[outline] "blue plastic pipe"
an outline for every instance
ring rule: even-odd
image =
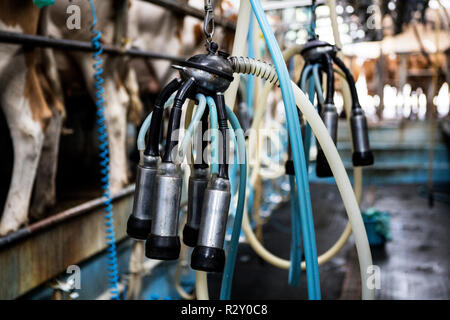
[[[249,0],[255,15],[263,32],[265,40],[272,57],[280,83],[283,98],[285,106],[292,151],[296,180],[299,184],[297,191],[297,195],[299,200],[305,253],[306,269],[308,288],[308,295],[309,299],[318,300],[321,296],[316,247],[308,181],[306,169],[305,155],[301,141],[302,140],[300,124],[289,74],[280,49],[268,22],[263,9],[259,0]]]
[[[247,102],[248,114],[251,119],[253,117],[254,109],[253,107],[254,103],[254,95],[255,79],[253,75],[247,75]],[[249,27],[247,41],[247,51],[248,57],[253,58],[255,57],[254,43],[253,32],[254,25],[253,21],[254,21],[252,12],[250,14]]]
[[[244,207],[245,203],[245,196],[247,181],[247,163],[245,139],[243,131],[237,118],[231,109],[227,105],[227,116],[233,130],[237,139],[238,150],[240,169],[240,174],[239,191],[237,207],[230,244],[229,247],[223,275],[220,296],[220,300],[230,300],[232,282],[240,235],[241,231]]]
[[[301,236],[301,222],[298,214],[300,209],[299,208],[298,200],[296,194],[296,185],[294,176],[290,175],[289,177],[290,189],[290,202],[291,206],[292,226],[292,235],[290,257],[291,264],[289,270],[289,284],[294,287],[299,285],[301,274],[302,249]]]

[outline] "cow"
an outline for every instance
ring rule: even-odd
[[[0,222],[0,236],[16,230],[27,222],[29,213],[35,218],[41,218],[55,202],[55,181],[59,139],[65,114],[64,101],[59,75],[65,67],[73,69],[72,62],[81,73],[91,97],[95,98],[93,59],[89,53],[74,51],[53,51],[49,49],[30,49],[15,45],[0,45],[0,101],[11,134],[14,151],[13,171],[9,190]],[[102,31],[102,43],[109,44],[126,44],[149,50],[187,57],[204,50],[202,21],[192,17],[181,16],[162,8],[142,1],[128,0],[128,7],[125,13],[128,17],[126,27],[117,25],[118,0],[94,0],[98,18],[97,29]],[[136,123],[140,121],[142,112],[136,69],[132,68],[128,58],[103,55],[105,111],[109,142],[110,162],[110,183],[112,194],[128,183],[126,147],[126,136],[127,118]],[[0,29],[29,34],[43,34],[58,38],[86,41],[90,41],[92,17],[88,1],[83,0],[57,1],[53,6],[41,11],[29,0],[14,1],[3,1],[0,5]],[[151,61],[146,64],[153,75],[154,90],[158,90],[172,75],[169,61]],[[68,5],[80,7],[80,28],[70,29],[66,26]],[[128,30],[128,34],[118,34],[118,30]],[[224,33],[230,39],[230,33]],[[34,185],[34,195],[31,199]]]
[[[31,49],[20,46],[1,44],[0,49],[0,101],[11,136],[14,150],[14,159],[12,177],[2,216],[0,222],[0,236],[16,230],[28,222],[28,213],[37,218],[42,217],[48,208],[55,203],[55,178],[60,134],[65,113],[64,108],[63,95],[53,52],[49,49]],[[116,192],[128,183],[125,146],[125,137],[127,116],[134,113],[137,120],[141,109],[135,73],[119,58],[106,58],[104,65],[104,82],[106,106],[105,110],[109,141],[111,170],[110,175],[111,192]],[[0,8],[0,30],[31,34],[38,34],[39,29],[45,29],[43,33],[54,37],[89,41],[91,37],[90,29],[92,17],[88,1],[57,1],[55,5],[44,10],[39,10],[31,0],[1,1]],[[113,1],[101,1],[94,1],[98,14],[99,28],[104,32],[103,41],[110,43],[115,31],[114,6]],[[90,94],[94,98],[93,69],[93,61],[90,54],[72,51],[68,53],[78,65]],[[66,9],[68,5],[79,5],[82,18],[81,28],[77,30],[69,30],[66,25]],[[31,198],[34,185],[34,196]]]
[[[130,3],[129,18],[129,30],[130,46],[143,50],[164,53],[169,55],[188,58],[192,55],[205,52],[205,38],[203,32],[203,21],[193,17],[178,14],[148,2],[139,0],[134,0]],[[141,90],[156,93],[178,73],[171,67],[172,62],[165,60],[150,60],[143,65],[141,60],[134,62],[136,67]],[[216,26],[215,31],[214,41],[218,42],[222,50],[231,50],[234,33],[220,27]],[[237,19],[236,10],[228,0],[222,0],[217,2],[215,13],[219,16],[224,17],[234,23]],[[184,0],[185,4],[195,7],[203,7],[203,0]]]
[[[126,148],[126,135],[127,119],[132,112],[134,120],[138,120],[142,107],[139,97],[135,72],[129,66],[129,59],[122,57],[103,55],[103,66],[105,110],[105,114],[109,143],[110,165],[110,182],[111,192],[115,193],[128,183]],[[88,0],[73,0],[69,1],[57,1],[50,9],[49,20],[49,34],[54,37],[75,40],[90,41],[92,37],[91,29],[92,21],[92,15]],[[97,12],[97,29],[102,32],[102,44],[115,44],[116,32],[120,29],[117,23],[117,1],[109,0],[95,0],[94,4]],[[91,97],[95,100],[94,60],[91,54],[78,51],[68,51],[63,53],[67,59],[63,65],[72,69],[71,61],[75,61],[75,65],[80,70],[87,89]],[[70,29],[66,27],[67,14],[66,9],[69,4],[78,6],[80,10],[80,29]],[[122,14],[128,15],[128,11]],[[64,61],[64,57],[59,58]]]
[[[0,104],[8,126],[13,146],[13,171],[9,189],[0,223],[0,236],[15,230],[26,222],[33,188],[35,185],[36,195],[34,201],[37,207],[45,207],[54,201],[56,162],[39,161],[42,157],[55,158],[58,152],[59,133],[64,114],[62,96],[58,86],[59,80],[54,68],[48,65],[43,68],[41,62],[51,63],[53,59],[50,50],[33,49],[15,45],[4,44],[0,45]],[[37,34],[40,20],[40,10],[29,0],[18,0],[16,1],[1,1],[0,6],[0,30],[31,34]]]

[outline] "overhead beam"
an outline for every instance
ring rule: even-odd
[[[203,20],[205,15],[204,11],[195,8],[180,1],[176,0],[143,0],[145,1],[160,6],[177,13],[187,15],[198,18],[198,19]],[[236,27],[235,23],[220,17],[215,16],[215,24],[223,27],[231,31],[235,31]]]
[[[302,7],[307,7],[312,5],[312,1],[310,0],[286,0],[282,1],[267,1],[262,3],[263,9],[266,11],[270,11],[284,9]],[[320,5],[325,4],[325,1],[321,0],[317,0],[315,5]]]
[[[44,36],[24,34],[15,32],[0,31],[0,42],[15,44],[33,47],[45,47],[63,50],[71,50],[89,52],[97,51],[90,42],[64,39],[57,39]],[[118,47],[107,45],[103,45],[102,47],[105,54],[126,56],[160,60],[167,60],[178,63],[183,62],[186,58],[168,55],[159,53],[132,48],[124,50]]]

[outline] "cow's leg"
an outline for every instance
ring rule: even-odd
[[[128,112],[127,117],[129,122],[135,125],[140,125],[142,118],[142,112],[143,108],[142,103],[140,99],[139,92],[139,86],[137,78],[136,72],[128,63],[125,67],[125,74],[123,83],[129,97],[129,101]]]
[[[34,219],[39,219],[43,217],[46,210],[55,204],[56,200],[56,179],[58,156],[60,136],[63,122],[65,117],[65,112],[63,104],[63,94],[57,69],[54,55],[52,49],[42,49],[43,59],[44,73],[39,73],[39,80],[48,104],[51,109],[52,115],[45,134],[44,143],[35,181],[33,197],[30,209],[30,217]]]
[[[110,185],[112,193],[119,191],[124,186],[128,183],[127,157],[126,150],[127,109],[129,104],[129,97],[116,71],[116,67],[114,64],[114,59],[107,58],[103,67],[104,71],[104,85],[105,114],[109,145],[110,169]],[[74,54],[82,70],[86,83],[87,87],[90,92],[92,97],[95,99],[94,81],[93,77],[94,71],[92,67],[93,60],[82,54]]]
[[[12,178],[3,213],[0,222],[0,235],[4,235],[17,229],[22,225],[26,223],[33,184],[43,143],[45,126],[52,115],[44,99],[35,70],[29,59],[24,59],[24,55],[16,55],[8,64],[2,72],[0,81],[1,103],[5,117],[9,127],[14,151],[14,160]]]
[[[39,219],[45,216],[45,211],[56,203],[56,179],[59,145],[60,137],[64,116],[64,109],[62,104],[57,97],[50,86],[43,75],[39,77],[43,89],[46,95],[48,104],[51,109],[52,115],[45,132],[44,142],[35,181],[34,191],[30,209],[30,217],[33,219]]]

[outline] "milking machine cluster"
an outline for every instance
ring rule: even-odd
[[[220,135],[211,134],[212,156],[210,161],[203,155],[209,144],[204,141],[194,146],[194,161],[188,183],[187,219],[182,233],[184,244],[194,248],[191,257],[191,267],[195,270],[210,272],[224,272],[220,298],[229,300],[238,244],[242,227],[251,246],[262,258],[279,267],[290,269],[290,284],[297,285],[301,269],[306,269],[309,299],[321,299],[318,264],[329,261],[344,245],[337,245],[318,258],[309,190],[306,156],[310,149],[303,150],[302,137],[299,121],[303,115],[310,125],[323,149],[319,148],[316,169],[318,177],[334,175],[343,199],[349,219],[349,228],[339,243],[344,244],[353,230],[360,264],[364,267],[372,264],[371,256],[358,204],[341,160],[336,149],[338,116],[334,102],[334,63],[340,69],[350,87],[352,106],[350,120],[353,143],[353,166],[364,166],[373,164],[373,156],[369,146],[367,121],[359,103],[354,80],[350,72],[338,55],[337,47],[319,40],[316,36],[312,36],[300,52],[306,62],[298,85],[305,91],[307,77],[313,76],[319,103],[319,115],[300,89],[290,80],[284,59],[259,1],[252,0],[240,6],[240,17],[249,16],[251,6],[263,33],[275,66],[265,62],[242,56],[230,56],[225,52],[218,50],[218,44],[212,41],[214,30],[214,20],[211,0],[205,0],[204,32],[206,37],[206,53],[196,55],[174,66],[179,71],[180,77],[171,81],[160,93],[155,102],[153,111],[144,122],[139,134],[138,149],[142,151],[138,167],[133,209],[127,224],[127,233],[132,238],[145,241],[145,255],[151,259],[174,260],[179,258],[181,246],[178,226],[180,213],[183,178],[181,165],[190,143],[186,137],[193,133],[191,128],[200,123],[203,138],[208,129],[216,130]],[[265,80],[265,90],[269,90],[275,84],[281,87],[289,132],[290,152],[286,170],[291,176],[291,196],[294,201],[292,214],[297,222],[293,223],[293,241],[291,261],[278,258],[265,250],[252,233],[247,214],[244,210],[247,184],[247,161],[245,139],[239,122],[231,109],[226,106],[224,94],[233,80],[233,73],[254,75]],[[240,160],[239,193],[229,249],[225,260],[224,242],[231,198],[231,186],[228,172],[229,138],[234,136]],[[182,143],[178,144],[183,105],[187,99],[195,101],[198,106]],[[164,110],[174,96],[166,134],[164,150],[160,155],[161,130]],[[327,75],[327,90],[325,99],[322,94],[321,81],[322,72]],[[373,290],[363,288],[363,298],[373,299]],[[304,249],[305,262],[302,261],[301,245]],[[233,129],[228,133],[228,120]],[[147,144],[143,141],[148,129]],[[368,275],[361,273],[363,282]],[[207,101],[209,109],[204,109]]]
[[[207,53],[196,55],[179,65],[173,66],[180,72],[180,78],[172,81],[163,89],[156,101],[150,126],[147,146],[138,168],[134,206],[126,229],[130,236],[137,239],[146,240],[146,256],[153,259],[168,260],[178,259],[180,251],[180,238],[178,234],[178,222],[182,189],[182,175],[180,164],[175,161],[178,154],[178,130],[180,126],[183,105],[187,99],[195,99],[198,94],[213,97],[217,110],[218,126],[222,139],[218,174],[209,174],[209,166],[203,156],[203,150],[196,150],[197,157],[202,157],[200,163],[196,163],[189,179],[188,196],[188,210],[187,221],[183,231],[183,240],[186,245],[195,248],[192,254],[191,265],[193,269],[205,271],[222,271],[225,263],[225,254],[223,248],[231,196],[228,172],[228,121],[225,104],[224,93],[233,79],[233,69],[226,52],[218,51],[218,45],[212,41],[212,31],[206,27],[212,20],[209,7],[205,20],[205,33],[207,33]],[[159,150],[160,134],[164,105],[170,96],[176,92],[175,99],[171,110],[164,153],[161,158]],[[208,130],[208,119],[206,111],[202,118],[202,132]]]
[[[334,103],[335,84],[335,77],[334,62],[340,70],[344,73],[345,79],[349,86],[352,99],[352,111],[350,117],[350,127],[353,145],[353,149],[352,162],[355,167],[372,165],[374,162],[374,158],[370,148],[367,121],[363,110],[360,105],[354,79],[350,71],[345,65],[343,61],[337,56],[338,48],[335,46],[320,40],[316,36],[308,41],[302,49],[301,54],[305,62],[298,85],[302,90],[306,90],[306,80],[312,73],[318,98],[318,111],[334,143],[337,144],[338,119],[338,115],[336,107]],[[316,165],[316,173],[318,177],[332,177],[333,175],[326,158],[319,144]],[[326,97],[323,98],[321,86],[323,72],[326,76]],[[286,165],[288,173],[292,174],[292,166],[290,160]]]

